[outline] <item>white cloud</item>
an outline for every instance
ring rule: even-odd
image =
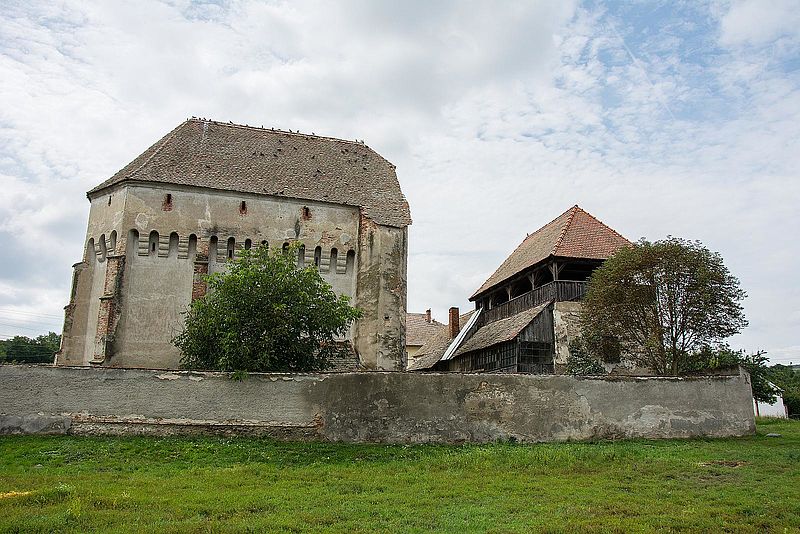
[[[767,43],[781,37],[788,36],[796,39],[800,34],[800,7],[795,0],[742,0],[733,3],[727,13],[721,19],[721,42],[726,45],[754,44],[758,45]]]
[[[707,7],[703,5],[659,6],[628,16],[638,5],[583,6],[567,2],[472,3],[452,2],[331,2],[196,4],[186,1],[113,2],[13,3],[0,14],[0,176],[0,247],[18,251],[14,265],[0,266],[0,307],[57,315],[69,296],[70,265],[80,258],[87,214],[84,192],[116,171],[183,119],[190,115],[363,139],[398,166],[398,174],[412,208],[408,301],[412,312],[430,308],[443,320],[450,305],[469,306],[466,299],[526,235],[577,202],[631,239],[671,234],[700,239],[723,256],[751,295],[746,304],[752,327],[734,341],[746,347],[789,352],[797,345],[797,320],[790,304],[799,298],[791,259],[800,256],[800,245],[786,237],[798,232],[797,201],[800,197],[800,81],[784,63],[796,59],[794,14],[777,2],[753,15],[760,2]],[[742,22],[757,15],[763,23],[755,30]]]

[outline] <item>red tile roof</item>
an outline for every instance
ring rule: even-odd
[[[439,362],[453,341],[449,334],[449,325],[440,325],[437,332],[433,335],[429,337],[425,344],[420,348],[408,365],[407,371],[416,371],[429,369]],[[463,328],[475,312],[475,309],[459,316],[459,325]]]
[[[522,242],[472,296],[470,300],[475,298],[523,271],[552,256],[581,259],[607,259],[623,246],[630,244],[628,240],[587,212],[575,205],[552,221],[528,236]]]
[[[431,336],[435,335],[440,329],[444,325],[432,318],[429,323],[427,313],[406,313],[406,346],[423,346]]]

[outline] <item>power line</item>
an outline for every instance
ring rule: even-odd
[[[0,322],[0,325],[7,327],[10,327],[18,329],[31,331],[36,332],[40,332],[44,329],[40,328],[37,328],[29,327],[13,324],[8,323]]]
[[[0,313],[6,313],[24,315],[35,317],[44,317],[48,318],[59,319],[63,316],[50,314],[42,313],[30,312],[19,310],[4,308],[0,308]]]
[[[22,318],[7,316],[0,312],[0,320],[12,321],[19,324],[26,325],[30,324],[37,325],[42,325],[59,326],[63,323],[61,321],[51,320],[30,320],[26,318]]]

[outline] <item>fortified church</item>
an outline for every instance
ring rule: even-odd
[[[205,274],[223,271],[241,250],[262,244],[283,249],[299,242],[298,266],[314,265],[338,294],[348,295],[363,314],[346,335],[353,349],[350,360],[335,362],[334,370],[389,370],[534,373],[563,373],[571,341],[579,335],[580,302],[592,272],[629,241],[576,205],[526,238],[471,297],[476,309],[462,316],[452,307],[447,325],[434,321],[429,314],[406,314],[407,242],[410,211],[392,164],[360,142],[190,118],[110,178],[89,191],[90,211],[84,259],[75,265],[70,302],[66,308],[62,346],[55,364],[171,369],[179,366],[180,354],[170,341],[183,327],[183,313],[191,301],[206,294]]]
[[[62,346],[55,364],[151,368],[178,368],[180,353],[170,342],[183,326],[183,312],[192,300],[206,294],[204,275],[222,270],[241,250],[260,244],[281,248],[299,241],[298,265],[315,265],[337,293],[347,295],[364,313],[347,336],[355,351],[351,369],[404,370],[408,227],[411,223],[409,206],[399,186],[395,166],[362,143],[284,131],[193,119],[183,122],[120,171],[88,192],[90,210],[84,257],[74,268],[70,302],[66,308]]]

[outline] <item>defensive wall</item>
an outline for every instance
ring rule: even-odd
[[[672,438],[741,436],[754,433],[755,427],[749,376],[745,371],[735,375],[680,378],[629,377],[575,377],[559,375],[535,375],[375,372],[331,374],[252,374],[239,382],[222,373],[129,369],[0,365],[0,434],[29,433],[68,434],[151,434],[213,433],[270,436],[281,439],[401,443],[438,442],[448,443],[514,440],[525,442],[633,438]]]

